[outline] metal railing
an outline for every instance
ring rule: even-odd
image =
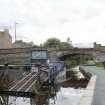
[[[49,77],[51,81],[54,81],[58,74],[64,70],[64,66],[65,67],[63,62],[56,62],[49,65],[49,74],[50,76]]]

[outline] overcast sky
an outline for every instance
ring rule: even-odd
[[[14,24],[15,20],[18,24],[17,25],[17,39],[22,39],[25,41],[32,41],[37,44],[43,43],[47,38],[54,37],[61,39],[62,41],[66,41],[66,40],[69,36],[73,43],[88,43],[97,42],[102,44],[105,45],[105,0],[0,0],[0,28],[3,28],[7,27],[9,28],[14,41]]]

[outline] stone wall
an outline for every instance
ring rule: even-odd
[[[26,64],[31,63],[31,55],[32,51],[40,50],[44,50],[46,49],[34,48],[13,48],[9,49],[0,49],[0,64],[6,64],[4,63],[15,64]]]

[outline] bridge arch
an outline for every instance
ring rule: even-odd
[[[94,58],[92,53],[84,53],[72,52],[74,53],[68,52],[70,53],[66,52],[68,53],[62,53],[57,56],[57,59],[61,61],[64,61],[66,63],[72,64],[68,66],[73,66],[81,64],[85,64],[88,60],[93,60]]]
[[[65,59],[74,57],[78,57],[79,60],[80,57],[84,57],[88,60],[92,60],[94,58],[92,54],[87,54],[89,53],[85,54],[87,53],[66,53],[62,54],[58,56],[57,57],[58,60],[64,61]]]
[[[65,59],[75,57],[76,58],[77,56],[78,59],[82,58],[80,59],[84,59],[84,58],[88,60],[96,60],[98,54],[99,56],[101,52],[93,48],[72,48],[70,49],[60,49],[56,50],[55,48],[55,50],[51,50],[49,54],[50,56],[51,61],[59,60],[57,61],[61,60],[59,61],[64,61]]]

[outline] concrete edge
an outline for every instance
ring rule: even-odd
[[[91,79],[89,78],[91,78],[93,74],[87,71],[88,70],[83,70],[85,69],[81,66],[80,65],[79,69],[82,74],[89,80]]]
[[[94,76],[91,72],[92,76],[93,77],[91,77],[87,86],[80,100],[80,101],[79,105],[92,105],[93,97],[96,83],[96,78],[97,78],[95,74]],[[83,68],[82,67],[82,69],[83,69]],[[84,69],[84,71],[85,71],[85,70]]]

